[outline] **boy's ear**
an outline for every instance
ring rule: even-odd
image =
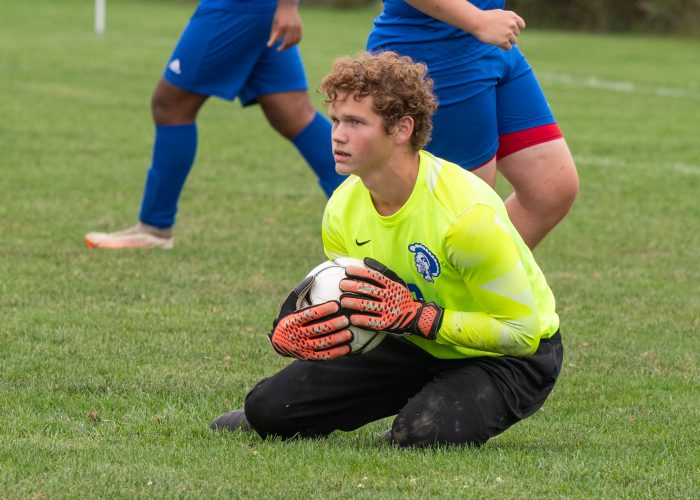
[[[410,116],[404,116],[398,120],[394,128],[394,135],[396,140],[398,144],[410,143],[411,137],[412,137],[415,125],[414,119]]]

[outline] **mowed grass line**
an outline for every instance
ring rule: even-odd
[[[700,173],[698,147],[700,43],[676,39],[575,34],[526,30],[521,46],[537,71],[578,163],[583,187],[573,211],[535,253],[558,298],[566,349],[563,377],[543,410],[479,449],[397,450],[376,441],[388,420],[320,441],[263,441],[251,434],[211,434],[207,425],[218,413],[238,406],[257,380],[287,364],[272,352],[264,335],[281,298],[322,256],[318,229],[325,199],[293,147],[270,131],[259,110],[214,100],[201,113],[199,158],[183,195],[173,252],[88,252],[81,235],[93,229],[119,229],[135,221],[152,142],[148,98],[193,5],[138,1],[109,2],[107,35],[99,39],[92,32],[92,2],[39,0],[4,4],[0,24],[0,164],[0,312],[0,497],[260,497],[264,498],[393,497],[698,497],[700,470],[698,424],[700,272],[697,264]],[[376,8],[351,11],[304,9],[305,35],[302,50],[312,87],[316,85],[336,56],[361,50]]]

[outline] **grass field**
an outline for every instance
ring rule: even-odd
[[[700,494],[700,313],[700,41],[526,31],[521,45],[540,78],[578,162],[582,190],[570,215],[535,252],[557,296],[567,356],[560,382],[543,410],[479,449],[397,450],[376,441],[389,422],[378,422],[352,433],[336,433],[324,441],[270,442],[245,434],[213,435],[207,425],[219,413],[240,406],[247,391],[260,379],[288,362],[272,353],[264,334],[283,294],[322,258],[319,228],[325,198],[292,146],[270,132],[258,109],[214,100],[201,112],[198,161],[183,195],[174,251],[88,252],[81,240],[86,231],[119,229],[135,222],[152,141],[148,98],[193,5],[127,0],[109,2],[107,34],[100,39],[92,33],[92,2],[85,0],[3,2],[0,18],[0,393],[0,498],[120,497],[363,498],[556,497],[587,498],[698,498]],[[311,83],[316,85],[335,56],[362,49],[374,9],[335,12],[305,8],[305,38],[302,47]]]

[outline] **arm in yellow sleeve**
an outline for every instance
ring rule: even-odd
[[[479,311],[467,311],[445,310],[444,319],[436,339],[438,343],[461,346],[478,350],[514,356],[529,356],[538,348],[540,333],[539,317],[533,291],[527,273],[522,264],[515,240],[514,230],[510,224],[502,220],[492,208],[486,205],[476,205],[468,210],[455,222],[446,235],[446,253],[448,260],[460,273],[468,290],[479,306]]]

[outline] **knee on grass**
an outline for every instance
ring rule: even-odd
[[[478,447],[486,443],[489,437],[475,426],[471,426],[461,421],[445,422],[436,416],[425,414],[421,415],[414,415],[410,418],[400,415],[395,420],[392,426],[391,441],[401,447],[431,447],[441,445],[450,445]]]
[[[282,401],[265,394],[265,391],[258,386],[249,393],[245,401],[245,414],[248,421],[251,426],[262,438],[275,437],[286,439],[297,437],[317,437],[312,433],[307,432],[294,425],[295,420],[294,409]]]

